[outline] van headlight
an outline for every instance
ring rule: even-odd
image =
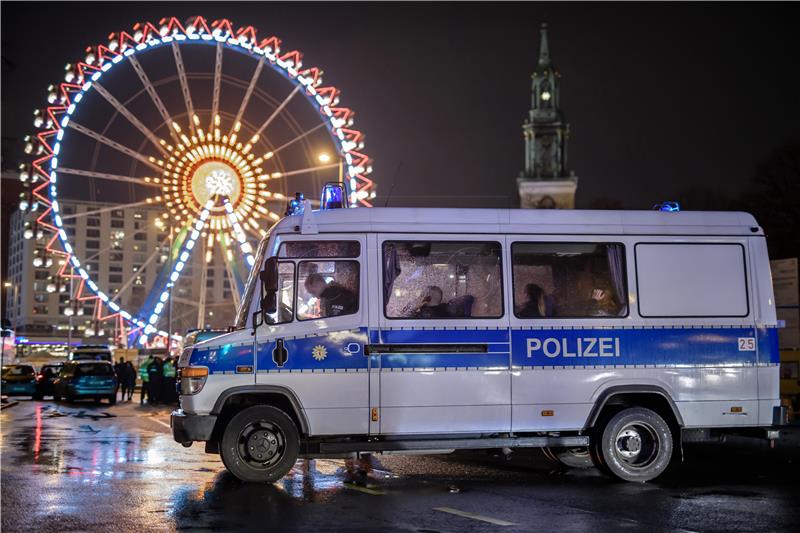
[[[180,391],[181,395],[193,395],[199,393],[203,388],[208,376],[208,368],[204,367],[185,367],[180,369]]]

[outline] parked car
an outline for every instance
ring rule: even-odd
[[[81,361],[85,360],[94,361],[105,361],[112,362],[112,352],[108,345],[82,345],[75,348],[69,355],[69,361]]]
[[[53,396],[54,392],[54,381],[58,376],[63,365],[62,363],[56,363],[52,364],[46,364],[42,366],[39,372],[36,376],[36,392],[33,399],[41,400],[45,396]]]
[[[16,364],[14,365],[6,365],[2,367],[0,390],[4,395],[13,396],[35,396],[36,392],[36,374],[33,366],[25,364]]]
[[[55,401],[59,401],[63,398],[69,402],[79,399],[93,398],[96,402],[104,398],[108,399],[111,405],[116,404],[116,393],[118,382],[114,369],[110,362],[104,361],[69,361],[63,365],[60,372],[53,385],[53,395]]]

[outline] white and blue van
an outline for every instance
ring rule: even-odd
[[[376,208],[311,211],[308,202],[303,213],[282,218],[261,242],[234,327],[229,333],[186,349],[179,358],[181,407],[171,415],[174,440],[186,445],[202,440],[240,480],[270,482],[286,475],[298,457],[344,456],[355,453],[442,452],[463,449],[545,447],[571,465],[587,460],[625,481],[649,481],[663,472],[684,441],[710,438],[733,430],[774,438],[786,414],[780,406],[776,315],[764,232],[749,213],[703,212]]]

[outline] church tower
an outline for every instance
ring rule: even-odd
[[[560,75],[551,61],[546,24],[543,24],[540,31],[540,45],[538,65],[532,76],[532,102],[528,117],[523,124],[523,133],[525,141],[525,167],[518,180],[518,189],[522,208],[574,208],[578,177],[567,170],[567,145],[569,134],[569,125],[565,123],[560,107],[559,89]]]

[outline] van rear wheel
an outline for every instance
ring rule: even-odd
[[[669,427],[662,417],[650,409],[637,407],[622,410],[611,418],[603,430],[598,450],[604,466],[615,476],[626,481],[647,482],[661,475],[670,464],[673,448],[673,438]]]
[[[273,482],[283,477],[292,467],[296,461],[299,450],[299,434],[293,421],[283,410],[269,406],[254,406],[243,410],[230,420],[223,433],[220,450],[225,467],[241,481],[265,483]]]

